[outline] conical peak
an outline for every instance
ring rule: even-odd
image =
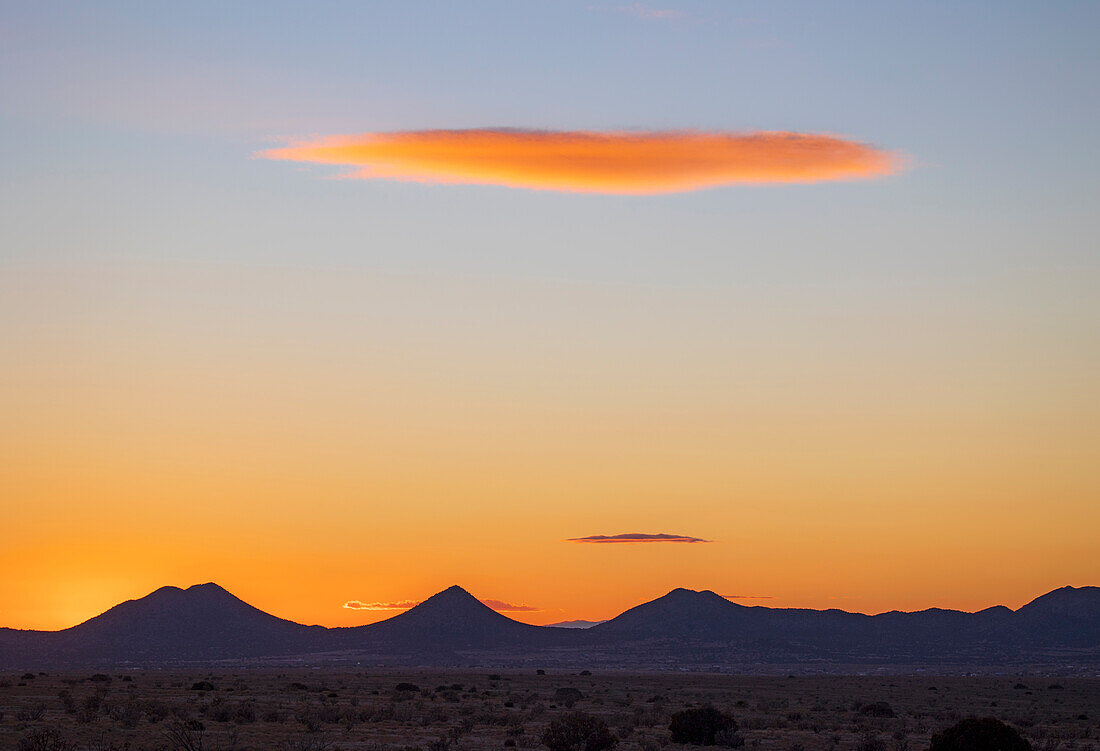
[[[454,585],[431,596],[413,609],[423,609],[427,606],[445,605],[450,607],[475,606],[479,609],[486,607],[481,602],[461,586]]]

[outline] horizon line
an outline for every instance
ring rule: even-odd
[[[502,612],[493,608],[460,585],[451,585],[435,592],[412,606],[386,618],[350,626],[343,625],[329,626],[319,623],[305,623],[276,615],[245,600],[213,580],[181,587],[176,585],[163,585],[143,595],[119,601],[96,614],[70,626],[54,629],[19,628],[0,625],[0,630],[45,633],[57,633],[81,626],[123,605],[138,602],[164,590],[174,590],[182,593],[206,587],[214,587],[246,605],[274,618],[303,626],[330,629],[342,629],[368,627],[398,618],[422,605],[431,598],[448,591],[457,589],[496,614],[520,624],[537,628],[553,628],[553,624],[536,624],[524,622],[510,616],[508,612],[562,612],[548,608],[535,611],[510,611]],[[993,609],[1003,608],[1015,613],[1044,596],[1063,590],[1100,589],[1100,585],[1063,585],[1036,595],[1015,609],[1000,603],[973,610],[961,610],[933,605],[915,610],[891,609],[870,613],[833,607],[829,608],[765,605],[744,605],[732,601],[730,596],[722,595],[710,589],[695,590],[684,587],[677,587],[631,606],[607,618],[585,618],[579,617],[560,619],[554,622],[587,621],[606,623],[635,608],[649,604],[678,591],[685,591],[697,594],[710,593],[737,607],[774,610],[797,610],[817,612],[831,612],[836,611],[871,618],[892,613],[913,614],[931,611],[955,612],[972,615]]]

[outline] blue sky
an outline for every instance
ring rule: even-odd
[[[2,76],[7,259],[100,252],[157,256],[247,258],[594,278],[713,283],[715,274],[744,273],[744,256],[768,256],[803,245],[798,260],[816,267],[815,256],[884,275],[928,264],[948,273],[986,273],[1015,262],[1078,266],[1094,259],[1087,218],[1095,198],[1098,152],[1094,138],[1097,10],[1093,4],[965,3],[926,4],[708,3],[659,5],[533,2],[449,3],[373,3],[13,4],[5,8]],[[283,165],[252,162],[248,155],[278,137],[378,130],[487,126],[594,129],[765,129],[839,133],[908,153],[915,164],[906,176],[873,184],[725,189],[671,198],[635,199],[510,194],[506,189],[328,184]],[[663,227],[698,231],[689,271],[670,267],[660,246]],[[90,231],[80,242],[44,233],[42,210],[73,210],[85,220],[65,224]],[[519,254],[494,246],[493,235],[544,243],[546,251]],[[285,236],[319,229],[326,240],[305,257]],[[364,250],[363,234],[389,238],[413,222],[414,239]],[[167,242],[149,224],[187,224]],[[484,210],[497,212],[500,232],[483,232]],[[271,230],[231,235],[239,219]],[[595,255],[577,237],[592,238],[604,247]],[[102,224],[129,224],[125,237]],[[649,17],[650,8],[674,11],[670,17]],[[437,234],[416,219],[428,214]],[[943,235],[967,239],[964,249]]]

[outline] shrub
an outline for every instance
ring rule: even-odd
[[[46,712],[47,706],[41,702],[34,705],[17,710],[16,717],[19,721],[36,721],[42,719]]]
[[[138,725],[142,717],[142,711],[138,702],[131,698],[123,703],[117,704],[111,708],[110,716],[121,725],[126,728],[133,728]]]
[[[555,690],[554,697],[554,701],[562,704],[568,708],[572,708],[575,703],[584,699],[584,695],[580,690],[573,687],[560,687]]]
[[[246,724],[255,722],[256,718],[256,709],[254,704],[250,701],[246,701],[236,705],[234,712],[236,722]]]
[[[308,731],[316,733],[321,730],[324,723],[320,710],[315,705],[305,704],[299,707],[295,715],[296,719],[304,725]]]
[[[720,730],[715,735],[715,745],[730,748],[742,748],[745,744],[745,740],[742,734],[736,731],[728,730]]]
[[[992,717],[965,719],[944,731],[933,736],[928,751],[1032,751],[1031,744],[1027,741],[1012,727]]]
[[[193,683],[190,690],[195,691],[212,691],[216,690],[214,685],[208,681],[199,681]]]
[[[412,683],[403,682],[397,684],[394,690],[397,692],[415,692],[419,693],[420,689],[417,685]]]
[[[69,742],[54,728],[38,728],[20,738],[17,747],[19,751],[70,751],[75,747]]]
[[[205,744],[204,740],[205,728],[203,724],[196,720],[175,719],[164,730],[164,735],[173,747],[182,751],[203,751]]]
[[[672,715],[669,727],[672,742],[696,745],[715,745],[717,733],[725,731],[736,732],[739,728],[733,717],[718,710],[711,705],[700,707],[685,709]]]
[[[322,733],[308,732],[293,740],[285,743],[284,748],[288,751],[325,751],[330,748],[331,744]]]
[[[879,701],[862,705],[859,710],[862,715],[873,717],[878,717],[891,718],[896,716],[890,704],[884,701]]]
[[[885,741],[874,733],[870,733],[863,736],[856,747],[856,751],[887,751],[887,746]]]
[[[86,723],[93,722],[98,715],[102,704],[103,695],[97,693],[93,693],[86,696],[80,707],[77,717],[79,721]]]
[[[603,720],[584,712],[571,712],[552,721],[542,737],[542,743],[551,751],[602,751],[613,748],[618,741]]]
[[[285,722],[287,718],[285,713],[276,708],[269,708],[263,711],[262,720],[267,723],[281,723]]]

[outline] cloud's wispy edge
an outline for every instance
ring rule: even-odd
[[[374,611],[405,610],[414,607],[420,603],[420,601],[411,600],[384,602],[366,602],[358,600],[350,600],[341,605],[345,609]]]
[[[407,610],[419,605],[423,601],[415,600],[407,600],[383,602],[367,602],[352,599],[345,602],[341,607],[345,609],[369,611],[390,611]],[[517,604],[495,599],[481,599],[480,602],[495,611],[500,612],[542,612],[543,608],[522,604]]]

